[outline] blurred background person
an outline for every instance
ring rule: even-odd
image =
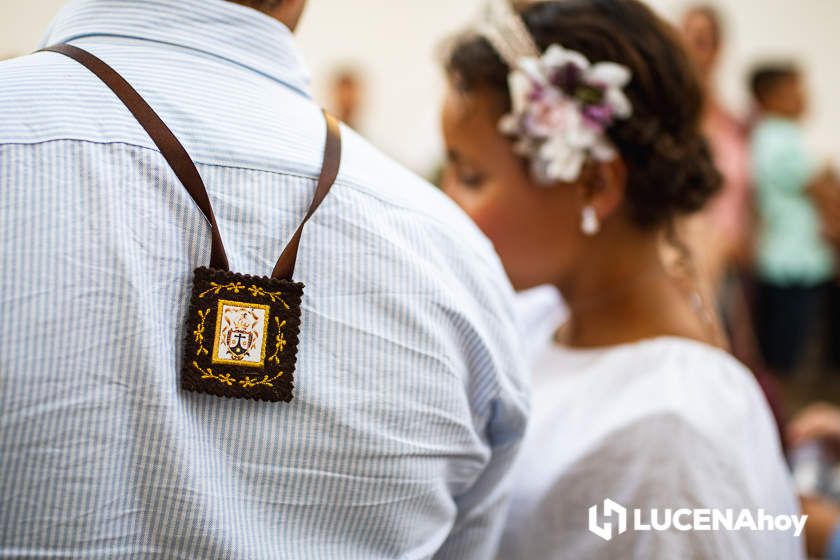
[[[365,95],[365,78],[359,69],[350,66],[346,66],[338,69],[334,72],[330,80],[329,105],[337,118],[355,130],[364,133],[361,129]]]
[[[704,93],[702,128],[709,142],[715,163],[724,178],[721,190],[698,215],[696,221],[698,225],[692,236],[692,248],[703,262],[702,267],[708,274],[714,286],[718,285],[727,265],[737,259],[742,261],[746,259],[749,245],[750,219],[749,166],[748,139],[744,123],[729,110],[719,96],[717,89],[717,69],[724,41],[724,28],[721,14],[712,5],[698,5],[686,10],[681,25],[687,50],[698,71]]]
[[[827,311],[829,302],[836,301],[840,293],[836,281],[836,256],[823,232],[824,228],[813,196],[836,186],[830,172],[819,172],[814,158],[806,146],[800,121],[805,113],[807,96],[801,70],[790,63],[770,63],[754,68],[750,80],[751,90],[760,112],[758,121],[752,135],[751,157],[757,192],[757,207],[760,220],[757,244],[756,271],[758,279],[756,322],[762,355],[768,366],[777,374],[790,375],[799,364],[805,343],[816,331],[817,319],[828,319],[828,348],[832,350],[840,346],[840,318]],[[835,362],[832,367],[838,367],[837,352],[833,351]]]
[[[766,371],[759,351],[753,321],[751,302],[753,232],[755,224],[750,178],[749,137],[746,123],[727,107],[718,92],[718,69],[725,46],[725,26],[723,14],[712,4],[698,4],[688,8],[683,14],[680,25],[686,49],[696,68],[704,94],[702,129],[708,141],[716,166],[723,176],[722,188],[703,210],[683,222],[682,231],[695,261],[695,272],[699,285],[708,300],[715,303],[722,331],[726,333],[729,350],[753,370],[767,398],[779,426],[783,426],[786,414],[777,380]]]

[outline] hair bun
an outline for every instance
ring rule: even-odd
[[[635,161],[634,178],[642,176],[643,180],[632,180],[632,187],[627,189],[626,196],[634,217],[640,225],[656,225],[672,215],[693,213],[703,208],[707,202],[720,188],[722,178],[714,163],[707,141],[698,131],[678,140],[668,133],[661,133],[645,142],[641,141],[645,135],[637,136],[637,148],[627,155]]]
[[[714,163],[712,154],[706,138],[697,133],[684,144],[684,156],[680,164],[683,170],[682,184],[678,189],[679,196],[675,197],[674,208],[680,213],[691,213],[702,209],[706,204],[719,190],[722,183],[722,176]]]

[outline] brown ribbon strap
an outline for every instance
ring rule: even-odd
[[[279,258],[272,273],[272,278],[292,280],[298,253],[298,249],[303,229],[310,218],[320,205],[330,190],[337,177],[340,165],[341,153],[341,144],[340,129],[338,121],[324,110],[327,131],[322,168],[313,199],[307,213]]]
[[[192,160],[180,142],[162,120],[131,85],[111,67],[94,55],[80,48],[67,44],[58,44],[41,50],[59,53],[74,59],[102,80],[119,98],[149,135],[186,189],[210,223],[212,240],[210,268],[229,271],[229,265],[220,233],[205,186]],[[305,225],[327,195],[336,179],[340,167],[341,151],[340,127],[336,119],[324,111],[327,131],[323,163],[313,200],[304,218],[280,256],[272,274],[272,278],[291,280],[294,272],[302,232]]]
[[[212,240],[210,267],[215,269],[228,270],[229,265],[219,230],[205,186],[193,162],[180,142],[155,112],[128,82],[112,68],[94,55],[80,48],[67,44],[59,44],[42,49],[67,56],[77,61],[103,81],[119,98],[149,135],[186,189],[210,223]]]

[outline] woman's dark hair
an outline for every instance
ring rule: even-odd
[[[628,169],[626,197],[633,220],[641,226],[656,226],[669,223],[674,216],[698,211],[720,187],[721,177],[714,165],[708,146],[699,129],[703,105],[703,93],[693,66],[685,52],[675,30],[637,0],[562,0],[530,4],[519,12],[537,45],[543,51],[554,43],[581,53],[592,62],[611,61],[629,67],[633,79],[624,89],[633,106],[633,115],[629,119],[616,121],[606,133],[619,151]],[[447,72],[456,77],[458,86],[468,91],[488,91],[498,96],[506,111],[511,110],[507,78],[509,69],[485,38],[471,34],[456,41],[446,60]]]

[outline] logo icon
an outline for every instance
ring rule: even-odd
[[[603,501],[603,524],[598,524],[598,504],[594,505],[589,508],[589,530],[596,535],[607,541],[611,540],[613,536],[624,533],[627,529],[627,508],[608,498]],[[615,535],[613,534],[613,518],[617,527]]]

